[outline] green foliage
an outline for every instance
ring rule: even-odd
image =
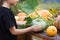
[[[11,9],[13,11],[14,15],[17,15],[18,11],[16,6],[12,6]]]
[[[26,0],[27,3],[34,9],[38,4],[38,0]],[[32,3],[33,3],[33,4],[32,5]]]
[[[49,20],[47,24],[49,25],[47,26],[53,25],[54,19],[55,18],[48,18]]]
[[[46,20],[42,18],[47,25],[47,27],[53,25],[54,19],[55,18],[51,17],[47,19],[49,20],[47,22]]]
[[[38,5],[38,0],[28,0],[24,1],[21,5],[20,3],[17,4],[19,9],[24,12],[28,14],[34,11],[35,9]]]
[[[55,8],[57,9],[52,9],[54,8],[50,9],[49,8],[50,13],[54,16],[56,16],[57,12],[58,14],[59,9]]]
[[[19,0],[19,2],[22,2],[26,0],[24,0]]]
[[[32,19],[30,17],[26,17],[25,20],[28,22],[25,24],[30,25],[32,23]]]
[[[24,29],[25,28],[32,26],[32,19],[30,17],[26,17],[25,20],[27,21],[26,24],[21,25],[20,28]]]

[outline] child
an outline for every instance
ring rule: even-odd
[[[0,40],[17,40],[17,36],[15,35],[18,35],[26,33],[32,31],[40,31],[41,29],[41,28],[36,26],[34,27],[30,27],[23,29],[17,29],[17,26],[13,13],[10,8],[12,5],[17,5],[15,4],[19,1],[17,0],[0,0]]]

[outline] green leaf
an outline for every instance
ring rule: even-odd
[[[28,22],[25,24],[30,25],[31,25],[32,21],[33,20],[29,17],[27,17],[24,19]]]
[[[29,14],[30,13],[34,11],[34,10],[28,3],[24,2],[21,6],[21,10]]]
[[[34,11],[35,11],[35,9],[38,5],[38,0],[27,0],[22,3],[23,4],[18,3],[18,8],[24,12],[28,14]]]
[[[30,17],[26,17],[25,20],[27,21],[26,24],[20,26],[20,28],[24,29],[25,28],[32,26],[32,19]]]
[[[26,0],[26,1],[31,7],[36,8],[34,7],[38,6],[38,0]]]

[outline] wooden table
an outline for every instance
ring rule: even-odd
[[[56,36],[52,37],[46,36],[48,35],[44,32],[42,33],[33,33],[33,35],[43,39],[44,40],[60,40],[60,35],[58,33]]]
[[[35,36],[43,39],[44,40],[60,40],[60,35],[58,33],[57,35],[53,37],[49,37],[45,32],[41,33],[28,33],[21,35],[20,34],[17,38],[17,40],[32,40],[32,36]]]

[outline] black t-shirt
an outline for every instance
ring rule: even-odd
[[[17,40],[17,36],[13,35],[10,33],[9,28],[15,26],[17,29],[17,26],[13,13],[10,9],[4,7],[0,7],[0,40]]]

